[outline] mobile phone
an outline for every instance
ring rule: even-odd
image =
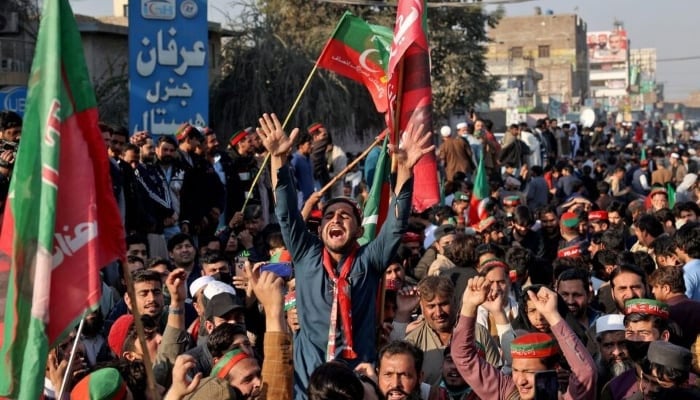
[[[557,372],[554,370],[546,370],[546,371],[535,372],[535,400],[558,400],[558,390],[559,388]]]
[[[269,271],[279,276],[284,279],[288,279],[292,277],[292,273],[293,271],[291,263],[285,262],[280,263],[269,263],[264,265],[260,268],[260,272]]]

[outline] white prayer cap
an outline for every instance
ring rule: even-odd
[[[192,297],[203,287],[207,285],[209,283],[215,280],[213,277],[209,276],[201,276],[193,281],[190,285],[189,290]]]
[[[675,153],[671,153],[670,157],[673,158],[679,159],[680,158],[679,154],[674,152]]]
[[[459,131],[459,129],[464,129],[468,127],[468,126],[466,122],[461,122],[457,124],[456,127]]]
[[[610,331],[625,331],[624,322],[624,316],[621,314],[609,314],[599,317],[596,321],[596,334],[599,335],[602,333]]]
[[[448,126],[442,126],[440,130],[440,133],[442,137],[447,137],[451,135],[451,128]]]
[[[208,283],[204,291],[205,296],[208,300],[212,299],[216,295],[222,293],[228,293],[236,296],[236,291],[231,285],[215,280]]]

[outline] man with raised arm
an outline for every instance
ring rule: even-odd
[[[294,129],[288,138],[275,115],[264,114],[259,120],[261,128],[257,131],[271,156],[272,181],[276,199],[276,214],[280,224],[284,240],[295,264],[297,310],[301,328],[294,340],[295,398],[304,399],[309,376],[314,369],[325,361],[343,358],[353,369],[359,362],[376,362],[376,296],[381,278],[399,244],[406,227],[411,205],[413,167],[424,154],[434,150],[434,146],[426,146],[430,139],[430,133],[423,133],[423,125],[414,128],[411,124],[403,134],[401,146],[390,146],[397,160],[397,173],[394,194],[386,221],[376,239],[361,248],[356,241],[362,236],[362,212],[353,200],[343,197],[334,198],[324,204],[321,223],[317,237],[308,232],[297,206],[295,190],[287,160],[287,156],[299,131]]]
[[[511,343],[510,350],[512,358],[512,376],[507,376],[478,356],[474,334],[478,306],[487,301],[494,301],[495,291],[491,288],[492,284],[483,277],[469,279],[463,298],[461,316],[453,334],[451,349],[452,357],[460,374],[480,398],[517,399],[526,400],[535,399],[535,373],[548,370],[555,370],[561,368],[561,352],[571,370],[568,385],[563,398],[569,400],[595,399],[596,370],[594,361],[584,346],[557,310],[557,294],[546,287],[541,288],[535,295],[532,291],[528,293],[538,312],[542,314],[550,325],[553,336],[543,333],[529,333],[518,337]]]

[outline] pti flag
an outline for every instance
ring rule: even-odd
[[[484,162],[484,155],[482,151],[474,180],[474,186],[470,202],[468,221],[468,225],[475,226],[483,219],[487,217],[484,207],[485,208],[484,200],[488,198],[490,194],[490,188]]]
[[[368,198],[363,212],[364,216],[362,223],[364,229],[363,236],[357,241],[362,245],[368,243],[374,239],[379,231],[387,215],[390,195],[390,178],[389,174],[390,166],[390,159],[387,148],[389,138],[385,131],[384,140],[375,170]]]
[[[404,131],[410,122],[415,126],[423,124],[426,132],[432,132],[432,95],[430,83],[430,70],[429,49],[426,34],[426,17],[424,0],[399,0],[395,27],[389,62],[389,77],[388,88],[389,106],[387,116],[387,125],[392,131],[391,142],[395,144],[399,139],[399,133]],[[434,152],[423,156],[414,169],[413,206],[419,213],[440,202],[436,157]]]
[[[386,112],[388,100],[386,87],[387,79],[386,70],[388,65],[389,51],[392,39],[392,31],[388,28],[382,26],[370,24],[346,11],[318,58],[317,65],[322,68],[328,69],[365,85],[369,92],[379,113]]]
[[[27,399],[38,399],[42,392],[48,349],[76,326],[85,311],[96,307],[100,297],[100,268],[125,253],[124,232],[116,202],[112,190],[106,149],[99,129],[95,95],[87,71],[79,32],[68,0],[45,0],[31,73],[22,137],[10,187],[0,238],[0,272],[9,281],[0,296],[6,298],[0,360],[0,396]]]

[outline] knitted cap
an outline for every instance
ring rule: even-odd
[[[570,212],[565,212],[561,217],[561,221],[564,226],[570,228],[574,228],[578,225],[580,221],[578,216],[576,213]]]
[[[590,221],[608,221],[608,215],[607,211],[604,211],[600,210],[598,211],[591,211],[588,215],[589,222]]]
[[[669,308],[666,303],[650,299],[630,299],[625,302],[625,315],[636,313],[656,316],[665,319],[669,319]]]
[[[190,285],[189,290],[192,297],[201,289],[207,285],[209,283],[216,280],[211,276],[201,276],[193,281]]]
[[[134,323],[134,318],[132,314],[125,314],[118,318],[111,327],[108,336],[107,340],[109,347],[117,358],[121,358],[125,341],[128,333]]]
[[[504,198],[503,202],[504,206],[511,207],[516,207],[520,205],[521,204],[521,200],[519,196],[508,196]]]
[[[468,126],[466,122],[461,122],[457,124],[456,127],[459,131],[459,129],[464,129],[468,127]]]
[[[81,379],[71,391],[70,396],[70,400],[121,400],[126,398],[127,394],[127,386],[118,370],[113,368],[102,368],[93,372]]]
[[[595,323],[596,325],[596,334],[599,335],[602,333],[612,331],[625,331],[624,322],[624,316],[620,314],[607,314],[609,315],[604,315],[598,318]]]
[[[492,216],[482,219],[479,223],[477,228],[478,232],[482,232],[484,231],[490,227],[496,224],[497,222],[496,218]]]
[[[308,133],[312,134],[316,131],[323,127],[323,124],[319,122],[313,122],[307,129]]]
[[[556,340],[548,334],[542,333],[528,333],[515,339],[511,344],[511,354],[513,359],[517,358],[522,359],[544,358],[555,355],[559,352]]]
[[[448,126],[442,126],[440,129],[440,133],[442,137],[447,137],[451,135],[451,128]]]
[[[231,369],[240,361],[249,357],[247,353],[243,352],[240,348],[236,348],[226,353],[213,367],[210,376],[216,377],[220,379],[225,379]]]

